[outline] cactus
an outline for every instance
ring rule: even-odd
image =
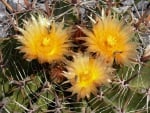
[[[34,2],[32,3],[26,1],[26,8],[30,11],[11,12],[15,15],[14,20],[17,24],[12,24],[10,29],[8,29],[9,35],[8,37],[0,39],[0,66],[1,64],[0,73],[0,112],[5,113],[81,113],[150,113],[150,75],[149,77],[150,72],[149,47],[140,36],[148,32],[148,25],[143,23],[147,21],[145,16],[139,18],[137,24],[134,20],[133,13],[130,8],[121,13],[118,11],[121,1],[112,2],[108,0],[96,1],[88,0],[84,1],[72,0],[46,1],[45,3],[45,11],[37,8]],[[122,56],[116,56],[118,57],[111,56],[111,59],[107,59],[103,54],[107,49],[105,48],[103,53],[98,49],[96,49],[94,45],[91,50],[88,49],[91,43],[91,46],[98,43],[98,39],[95,38],[96,42],[93,44],[92,40],[87,40],[91,37],[97,36],[99,37],[101,30],[97,34],[93,35],[92,33],[97,31],[93,28],[100,21],[107,18],[106,22],[104,21],[100,22],[105,24],[113,18],[117,18],[121,25],[117,24],[123,29],[122,27],[129,23],[132,28],[133,37],[130,41],[134,44],[133,48],[122,47],[122,45],[116,47],[128,49],[128,50],[133,49],[131,52],[135,50],[133,57],[127,54],[128,60],[121,60]],[[59,40],[53,43],[54,47],[57,42],[66,36],[64,43],[61,48],[63,53],[62,58],[55,59],[59,54],[52,58],[55,60],[38,60],[45,54],[33,54],[33,52],[25,56],[26,52],[17,47],[24,47],[26,42],[22,44],[22,41],[18,41],[18,37],[25,35],[24,31],[39,18],[39,14],[43,16],[40,18],[45,18],[50,22],[50,26],[47,25],[43,27],[48,35],[47,37],[52,33],[56,36],[63,36]],[[59,23],[63,23],[63,27],[61,30],[61,25],[55,28],[52,22]],[[44,19],[36,29],[40,29],[43,24]],[[102,46],[106,38],[106,37],[98,44]],[[32,30],[33,36],[37,36],[34,28]],[[88,75],[84,70],[90,70],[90,75]],[[30,21],[31,23],[24,26],[24,24]],[[116,25],[114,32],[119,29]],[[119,43],[124,44],[120,38]],[[110,33],[113,28],[108,32],[105,36]],[[44,44],[49,43],[47,39]],[[106,44],[106,46],[113,46],[112,42],[112,45]],[[41,21],[36,21],[36,25]],[[124,31],[129,33],[129,29]],[[89,62],[89,67],[85,63]],[[111,39],[114,37],[107,36]],[[96,78],[99,74],[101,77]],[[106,18],[102,18],[104,14]],[[111,16],[108,20],[107,16]],[[81,76],[79,72],[83,72]],[[68,38],[65,33],[65,32],[67,32]],[[50,59],[51,55],[47,57]],[[12,8],[8,8],[9,11]],[[99,26],[94,28],[100,28]],[[130,47],[130,44],[126,45]],[[28,48],[31,45],[27,45]],[[96,69],[98,65],[100,67]],[[105,73],[106,70],[109,73]],[[86,87],[84,84],[86,81]],[[39,49],[37,46],[36,50]],[[120,36],[127,35],[124,34]],[[51,54],[55,52],[52,51]]]

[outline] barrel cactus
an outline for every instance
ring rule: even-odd
[[[3,1],[9,11],[12,22],[8,31],[9,35],[4,38],[0,38],[0,62],[1,66],[0,71],[0,112],[5,113],[86,113],[150,113],[150,107],[149,103],[150,97],[150,59],[148,35],[146,35],[149,31],[148,27],[149,23],[146,23],[148,18],[146,14],[142,17],[136,17],[132,10],[129,8],[125,9],[120,13],[122,0],[114,1],[104,0],[100,1],[86,0],[45,0],[44,4],[44,9],[38,6],[38,1],[29,2],[25,0],[25,9],[19,10],[13,9],[9,3]],[[136,6],[137,1],[132,4]]]

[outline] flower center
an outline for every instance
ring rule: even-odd
[[[112,47],[113,46],[116,44],[116,40],[113,36],[109,35],[107,38],[107,44]]]
[[[50,41],[50,39],[48,38],[44,38],[42,42],[43,47],[44,46],[48,46]]]
[[[89,77],[87,76],[89,76],[89,72],[88,71],[84,71],[86,72],[81,73],[79,78],[79,82],[81,87],[86,87],[88,85],[89,81]]]
[[[85,81],[90,78],[88,76],[89,74],[89,72],[90,71],[87,70],[83,71],[80,75],[80,79],[81,81]]]

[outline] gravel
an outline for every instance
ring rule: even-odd
[[[8,21],[9,19],[8,20],[8,15],[10,14],[3,4],[2,3],[1,1],[0,4],[0,37],[7,37],[8,35],[8,31],[7,33],[9,26],[10,28],[10,25]],[[135,16],[136,14],[136,10],[134,5],[134,3],[135,5],[134,0],[123,0],[122,5],[124,5],[119,8],[117,8],[118,12],[122,13],[127,10],[129,9],[127,8],[132,8],[132,11],[135,12]],[[26,7],[24,3],[24,0],[6,0],[10,6],[14,9],[18,11],[25,10],[25,6]],[[144,10],[146,9],[148,4],[150,4],[150,2],[147,0],[140,0],[136,5],[137,10],[138,10],[140,15],[142,15],[143,11]],[[37,0],[36,7],[40,8],[44,10],[45,10],[44,0]],[[95,2],[94,1],[92,2],[88,3],[90,4],[85,4],[86,7],[93,7],[95,6]],[[85,12],[86,10],[84,8],[80,8],[81,12],[82,18],[84,18]],[[49,0],[50,3],[53,0]],[[82,0],[85,1],[87,0]]]

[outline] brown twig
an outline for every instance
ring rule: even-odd
[[[113,5],[112,2],[112,0],[106,0],[106,1],[108,5],[107,9],[106,10],[106,15],[109,15],[110,13],[110,11]]]
[[[141,19],[140,17],[138,21],[135,25],[136,28],[137,30],[140,25],[144,20],[147,15],[148,15],[150,8],[146,9],[146,10],[142,16],[141,15]]]
[[[35,6],[37,2],[37,0],[33,0],[32,4],[32,8],[35,8]]]
[[[1,1],[11,13],[15,12],[15,10],[10,6],[12,5],[8,4],[6,0],[1,0]]]
[[[31,9],[32,5],[28,0],[24,0],[24,4],[26,5],[27,9]]]
[[[45,0],[45,6],[47,13],[48,17],[49,16],[51,15],[51,11],[48,4],[49,4],[49,1],[47,0]]]

